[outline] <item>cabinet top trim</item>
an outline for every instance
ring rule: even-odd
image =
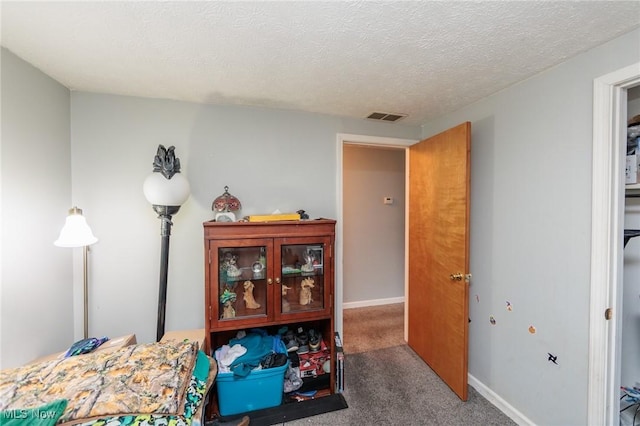
[[[290,237],[304,237],[327,236],[334,237],[336,220],[328,219],[319,219],[315,220],[291,221],[257,222],[216,222],[212,221],[203,223],[205,241],[215,239],[221,240],[239,238],[278,238],[283,236]]]
[[[335,224],[336,220],[331,219],[327,219],[321,218],[322,219],[304,220],[273,221],[271,222],[224,222],[208,221],[203,223],[203,227],[215,226],[213,227],[218,227],[255,226],[270,226],[293,225],[297,225],[304,226],[316,224]]]

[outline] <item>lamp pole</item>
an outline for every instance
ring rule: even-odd
[[[169,247],[172,223],[172,216],[178,212],[180,206],[165,206],[153,205],[153,209],[158,213],[158,217],[161,221],[161,255],[160,264],[159,287],[157,325],[157,333],[156,337],[158,342],[163,337],[165,330],[166,304],[168,273]]]
[[[88,244],[83,247],[83,283],[84,301],[83,299],[84,307],[84,339],[88,339],[88,266]]]

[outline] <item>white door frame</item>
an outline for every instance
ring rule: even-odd
[[[336,196],[337,218],[336,230],[335,281],[335,328],[343,337],[343,213],[343,148],[345,144],[359,145],[405,149],[405,193],[408,194],[409,163],[409,154],[408,147],[420,141],[418,140],[393,138],[341,133],[337,133],[337,150],[336,154],[337,162]],[[408,196],[407,194],[405,206],[405,253],[407,253],[408,236]],[[405,294],[407,293],[408,277],[408,268],[407,264],[408,256],[405,255],[405,265],[404,269],[405,283]],[[405,322],[404,337],[407,341],[407,319],[408,311],[406,307],[407,301],[405,297]]]
[[[620,374],[621,323],[623,264],[624,198],[624,175],[626,144],[627,89],[640,84],[640,62],[594,80],[592,184],[591,288],[589,343],[588,418],[588,425],[619,425],[619,398]],[[613,320],[605,320],[604,313],[607,308],[613,309]]]

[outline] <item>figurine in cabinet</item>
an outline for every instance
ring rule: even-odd
[[[304,278],[301,283],[301,291],[299,297],[299,301],[300,305],[310,305],[313,301],[311,288],[315,287],[313,278]]]
[[[256,302],[253,295],[254,285],[251,281],[248,280],[243,283],[244,291],[244,296],[243,296],[247,309],[259,309],[261,305]]]
[[[303,257],[306,263],[301,266],[301,270],[303,274],[312,274],[314,271],[314,256],[312,251],[311,250],[307,250],[304,255]]]
[[[233,305],[237,298],[237,294],[227,289],[226,288],[220,296],[220,301],[223,305],[223,310],[222,319],[228,319],[235,318],[236,314]]]
[[[292,288],[283,284],[282,287],[282,312],[289,312],[290,310],[290,305],[287,299],[287,292]]]
[[[229,252],[227,252],[224,257],[223,262],[221,266],[221,269],[226,272],[227,278],[234,279],[238,277],[242,274],[242,271],[238,268],[237,263],[237,256],[236,256]]]

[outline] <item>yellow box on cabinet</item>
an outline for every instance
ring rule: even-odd
[[[249,222],[262,222],[279,221],[296,220],[300,220],[300,214],[296,213],[290,213],[286,214],[281,214],[259,215],[249,215]]]

